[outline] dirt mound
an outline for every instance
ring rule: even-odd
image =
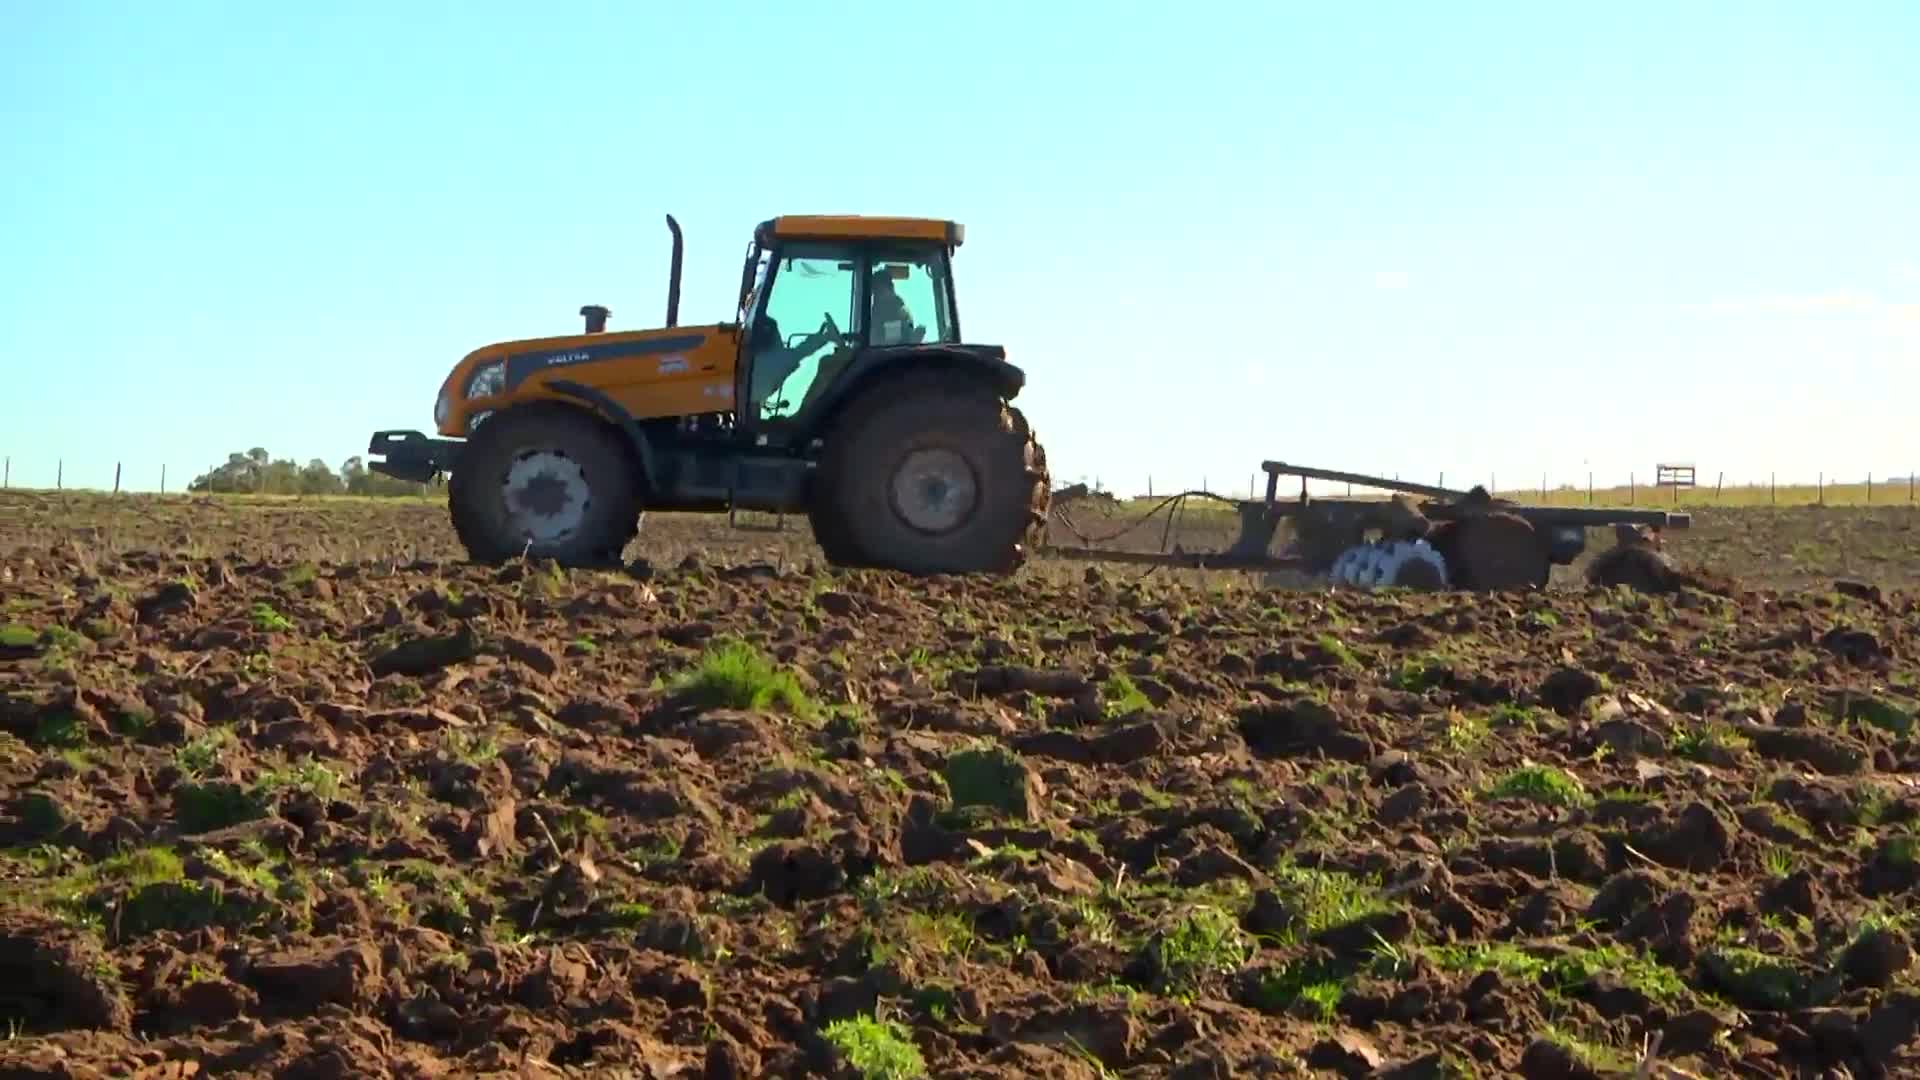
[[[1734,582],[1723,575],[1684,570],[1664,551],[1662,537],[1644,528],[1622,526],[1617,529],[1617,543],[1594,557],[1587,567],[1585,578],[1591,584],[1607,588],[1625,586],[1644,593],[1665,594],[1689,588],[1728,596],[1735,588]]]

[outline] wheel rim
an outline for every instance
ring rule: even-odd
[[[969,518],[977,502],[977,485],[972,468],[959,453],[945,448],[916,450],[904,458],[894,472],[891,488],[893,509],[903,522],[918,531],[933,534],[950,532]]]
[[[586,520],[591,503],[591,492],[582,467],[564,454],[543,450],[522,452],[510,465],[502,486],[502,493],[510,529],[522,539],[544,544],[564,541],[578,531]]]

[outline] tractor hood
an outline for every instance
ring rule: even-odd
[[[738,328],[731,322],[629,331],[585,333],[499,342],[476,349],[460,361],[443,384],[435,422],[442,434],[458,436],[468,433],[472,415],[497,409],[513,399],[528,396],[549,397],[542,384],[552,378],[581,379],[596,383],[645,381],[689,370],[689,355],[715,345],[731,350]],[[591,370],[603,364],[633,365],[633,375],[610,379]]]

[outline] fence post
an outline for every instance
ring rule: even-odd
[[[116,496],[120,491],[121,481],[122,463],[116,461],[116,466],[114,480],[113,492]]]
[[[10,488],[10,456],[5,457],[4,469],[0,473],[0,487]]]
[[[1823,470],[1818,473],[1817,486],[1817,501],[1818,505],[1824,506],[1824,472]]]
[[[160,481],[160,494],[164,495],[166,493],[167,475],[167,466],[163,463]]]
[[[1547,474],[1543,471],[1540,490],[1541,492],[1541,500],[1543,504],[1547,501]]]
[[[1868,472],[1866,482],[1866,501],[1869,506],[1872,502],[1873,484],[1871,476],[1871,472]]]
[[[1439,474],[1438,482],[1437,486],[1443,489],[1445,488],[1445,474],[1443,470]]]
[[[1637,502],[1637,474],[1630,471],[1629,496],[1629,503]]]
[[[1588,502],[1590,506],[1594,503],[1594,488],[1593,473],[1589,470],[1588,485]]]
[[[1724,470],[1717,474],[1715,502],[1718,503],[1721,499],[1722,492],[1724,481]]]
[[[56,482],[56,490],[63,490],[63,479],[64,463],[62,458],[57,461]]]

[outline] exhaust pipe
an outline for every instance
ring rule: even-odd
[[[580,313],[585,319],[585,333],[590,334],[604,333],[610,312],[608,308],[598,305],[587,305],[580,308]]]
[[[669,213],[665,218],[673,237],[667,310],[665,327],[676,327],[680,295],[682,269],[683,241],[681,229],[674,217]]]

